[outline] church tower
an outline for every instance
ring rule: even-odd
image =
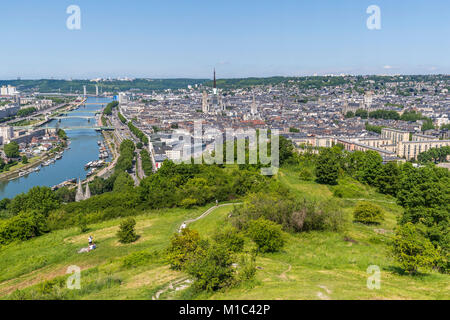
[[[76,194],[75,199],[76,202],[80,202],[80,201],[84,200],[83,188],[82,187],[81,181],[79,178],[78,183],[78,185]]]
[[[89,189],[89,185],[90,184],[86,183],[86,188],[85,192],[84,199],[85,200],[89,199],[91,196],[90,187]]]
[[[216,82],[216,72],[214,68],[214,73],[213,88],[213,94],[216,95],[217,95],[218,92]]]

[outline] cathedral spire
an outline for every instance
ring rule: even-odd
[[[75,201],[78,202],[84,200],[83,188],[82,187],[81,181],[79,178],[78,183],[77,190],[75,198]]]
[[[213,88],[213,94],[216,95],[217,95],[218,91],[216,83],[216,72],[214,67],[214,73]]]

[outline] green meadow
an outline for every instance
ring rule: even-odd
[[[402,208],[395,204],[394,198],[376,193],[374,189],[347,178],[340,180],[339,185],[331,187],[301,180],[296,169],[285,168],[280,170],[276,178],[297,196],[319,201],[324,201],[334,198],[336,205],[344,212],[346,219],[342,232],[319,232],[285,233],[286,244],[280,252],[258,255],[256,259],[257,272],[255,278],[236,287],[213,293],[197,293],[192,290],[187,274],[171,270],[165,260],[164,251],[173,235],[184,221],[199,216],[213,205],[189,209],[173,209],[149,211],[136,217],[138,240],[131,244],[120,244],[116,235],[121,219],[117,219],[91,225],[88,232],[82,233],[76,228],[55,231],[28,241],[11,243],[0,248],[0,297],[4,299],[239,299],[425,299],[450,299],[450,276],[432,271],[414,276],[403,274],[389,253],[389,243]],[[229,216],[234,206],[226,206],[215,209],[207,216],[189,225],[191,229],[197,230],[203,238],[207,238],[230,223]],[[380,225],[363,225],[352,221],[353,207],[361,200],[372,202],[383,208],[385,219]],[[65,288],[68,266],[78,266],[81,270],[81,289],[70,290]],[[374,274],[366,272],[369,266],[377,266],[380,270],[380,289],[369,289],[366,282]],[[89,235],[93,236],[98,249],[87,253],[78,253],[79,248],[86,247]],[[246,246],[250,246],[250,240],[246,238]]]

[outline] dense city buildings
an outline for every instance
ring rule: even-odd
[[[212,88],[204,83],[177,90],[167,90],[149,93],[134,91],[120,92],[119,97],[120,109],[124,116],[149,136],[155,159],[155,168],[166,158],[174,160],[181,157],[185,139],[179,137],[184,135],[193,139],[194,121],[201,121],[203,129],[204,150],[214,150],[214,137],[224,133],[226,129],[241,131],[252,129],[277,129],[298,146],[330,147],[339,143],[349,150],[372,150],[378,152],[387,161],[415,160],[419,153],[432,147],[448,145],[448,129],[450,106],[448,91],[448,77],[432,76],[414,78],[405,76],[380,77],[366,76],[318,77],[319,85],[304,85],[310,80],[302,78],[287,79],[281,83],[233,86],[231,80],[218,80],[214,70]],[[425,144],[422,140],[430,142]]]

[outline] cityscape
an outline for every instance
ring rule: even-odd
[[[288,19],[278,22],[289,31],[273,38],[271,29],[260,23],[264,17],[292,16],[289,10],[298,7],[318,15],[319,5],[284,3],[279,7],[266,1],[252,18],[247,3],[230,19],[254,37],[247,41],[258,48],[263,33],[275,46],[250,56],[238,32],[231,41],[222,24],[213,24],[221,43],[211,36],[212,52],[201,43],[198,49],[186,43],[181,33],[195,41],[198,35],[189,34],[198,22],[185,25],[180,10],[192,11],[183,4],[165,19],[180,19],[176,33],[159,17],[147,22],[136,9],[106,6],[108,14],[120,8],[132,34],[128,39],[122,31],[97,29],[98,36],[122,36],[115,49],[99,49],[90,38],[95,21],[91,15],[99,8],[81,1],[80,5],[67,5],[65,26],[70,42],[78,37],[94,49],[88,53],[75,49],[62,56],[53,44],[47,48],[35,47],[55,60],[28,58],[29,71],[19,66],[19,58],[14,58],[0,74],[0,262],[0,300],[152,300],[175,300],[172,317],[214,317],[214,312],[221,316],[278,315],[283,306],[268,301],[285,300],[448,300],[450,253],[450,107],[449,42],[438,35],[449,31],[448,20],[439,27],[430,21],[428,32],[436,34],[424,41],[428,50],[413,52],[395,48],[387,28],[399,32],[389,15],[400,8],[381,0],[379,5],[338,5],[323,1],[349,20],[337,28],[345,36],[386,37],[386,52],[365,52],[365,43],[350,46],[344,42],[326,54],[317,48],[316,56],[298,49],[298,62],[293,62],[295,44],[281,44],[295,23]],[[148,46],[136,40],[142,29],[161,22],[161,37],[158,50],[141,59]],[[413,0],[414,16],[439,14],[449,6],[435,3],[438,13]],[[200,304],[186,304],[183,300],[235,300],[237,304],[214,304],[216,311]],[[362,31],[349,31],[355,22],[351,18],[357,6],[362,16]],[[88,55],[94,61],[65,68],[58,59],[74,62]],[[205,16],[225,7],[210,4],[200,7]],[[242,55],[227,47],[235,41],[242,46]],[[312,32],[334,43],[320,27]],[[353,50],[360,50],[363,60],[352,56]],[[4,12],[12,12],[14,4],[7,4]],[[35,31],[16,29],[18,35]],[[210,29],[197,32],[210,37]],[[312,51],[320,40],[316,39],[310,45]],[[294,50],[282,58],[286,48]],[[162,13],[169,8],[158,4]],[[333,54],[344,57],[339,63]],[[307,19],[315,27],[314,16]],[[256,24],[250,27],[242,18]]]

